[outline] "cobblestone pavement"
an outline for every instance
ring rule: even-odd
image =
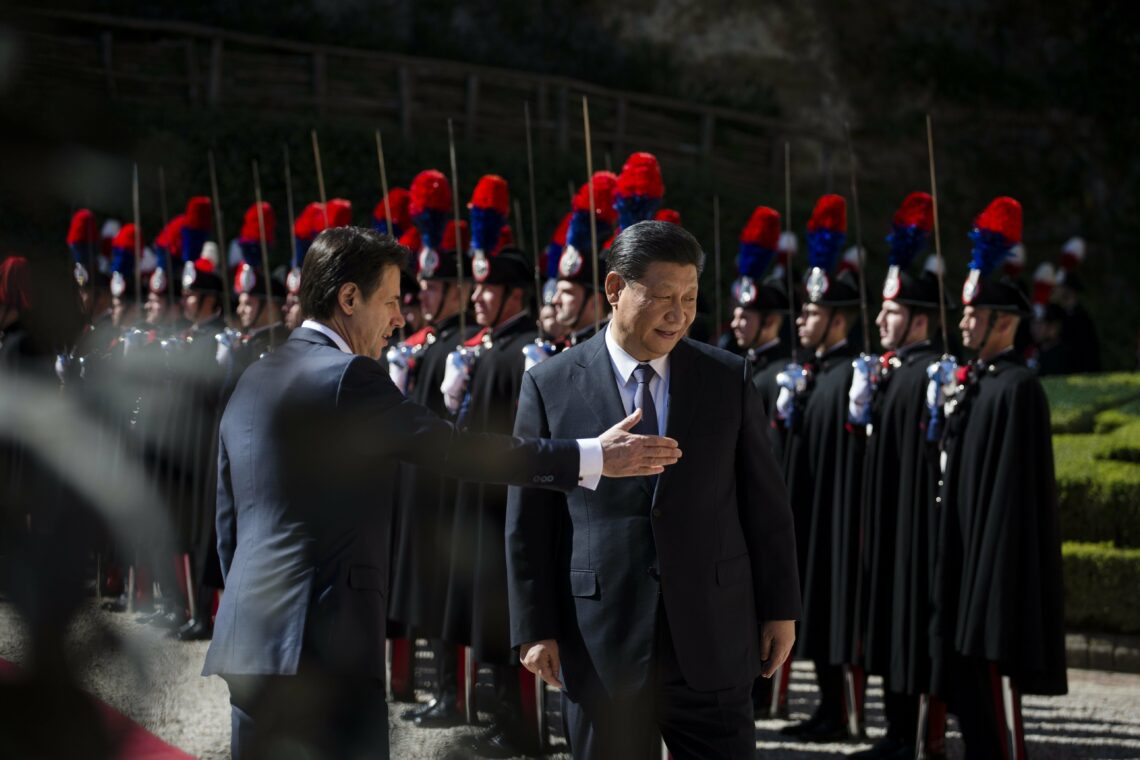
[[[131,615],[100,612],[93,603],[74,621],[69,640],[83,687],[168,742],[200,758],[228,758],[229,714],[226,686],[220,679],[199,677],[207,643],[200,642],[185,644],[165,639],[158,630],[136,623]],[[1140,758],[1140,676],[1070,669],[1070,694],[1059,698],[1025,697],[1024,713],[1030,756],[1036,760],[1067,758]],[[416,730],[397,718],[404,705],[392,706],[392,757],[428,760],[456,760],[473,756],[468,748],[479,728],[464,726],[450,729]],[[867,744],[798,745],[782,741],[777,732],[785,721],[767,720],[757,723],[757,740],[761,758],[783,759],[840,756],[865,748]],[[0,601],[0,657],[21,664],[29,653],[26,634],[11,606]],[[790,707],[793,719],[807,718],[817,702],[809,665],[797,663],[793,671]],[[872,678],[868,695],[868,733],[871,739],[882,735],[881,686]],[[951,758],[962,758],[962,744],[952,724],[948,749]]]

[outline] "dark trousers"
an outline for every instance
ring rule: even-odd
[[[1014,688],[1009,699],[1013,720],[1012,732],[1007,724],[1001,677],[995,663],[973,658],[955,658],[952,666],[947,669],[950,679],[949,711],[957,716],[966,750],[965,755],[972,760],[1003,760],[1009,757],[1011,744],[1016,744],[1019,758],[1026,758],[1020,695]]]
[[[919,706],[919,697],[885,690],[884,695],[884,713],[887,723],[887,737],[912,745],[916,741]]]
[[[663,738],[674,760],[750,760],[756,756],[751,694],[752,682],[745,680],[739,687],[713,692],[696,691],[687,685],[680,671],[665,614],[659,607],[650,682],[638,693],[618,698],[607,696],[596,674],[573,695],[562,692],[562,710],[564,729],[575,760],[660,760],[660,742]]]
[[[302,756],[316,760],[389,759],[388,716],[383,679],[353,678],[304,668],[295,676],[224,676],[230,690],[231,712],[231,752],[233,760],[253,760]]]
[[[845,721],[844,696],[845,686],[842,666],[829,664],[825,661],[817,660],[814,664],[817,683],[820,693],[820,702],[816,713],[830,722],[841,723]]]
[[[457,645],[433,637],[429,642],[436,668],[436,697],[442,700],[456,700],[458,688],[457,655]]]

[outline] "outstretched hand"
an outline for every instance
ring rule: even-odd
[[[638,408],[629,416],[602,434],[599,438],[603,454],[603,475],[609,477],[630,477],[658,475],[680,458],[682,453],[675,439],[652,435],[640,435],[629,432],[641,419],[642,412]]]

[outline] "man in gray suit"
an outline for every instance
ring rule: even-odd
[[[321,758],[388,757],[387,714],[384,698],[384,647],[393,484],[398,459],[465,478],[517,483],[567,491],[602,474],[622,476],[657,474],[680,456],[674,441],[628,433],[637,420],[631,416],[597,438],[538,440],[461,433],[426,409],[403,398],[377,359],[393,332],[403,325],[398,272],[409,251],[391,238],[369,230],[345,227],[326,230],[314,242],[305,259],[299,301],[308,318],[279,349],[250,367],[241,377],[224,412],[220,430],[217,517],[218,548],[226,586],[203,673],[222,675],[230,686],[234,758],[298,756]]]
[[[605,291],[614,315],[605,332],[529,370],[522,387],[515,435],[572,438],[642,410],[638,431],[678,439],[687,456],[660,476],[583,483],[567,494],[512,487],[507,528],[512,638],[525,666],[563,690],[562,705],[566,732],[574,758],[654,758],[659,734],[675,758],[752,758],[756,752],[750,692],[756,675],[770,676],[789,654],[800,607],[792,518],[780,470],[772,453],[762,399],[745,359],[684,337],[694,318],[703,253],[695,238],[675,224],[647,220],[625,229],[609,251]]]

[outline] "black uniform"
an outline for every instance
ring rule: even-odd
[[[884,677],[890,734],[913,747],[918,695],[927,691],[929,668],[928,640],[931,549],[931,516],[938,479],[938,453],[936,444],[927,442],[927,367],[939,357],[927,340],[887,355],[872,406],[872,430],[867,440],[864,483],[865,489],[859,620],[861,651],[852,651],[850,662],[862,664],[868,673]]]
[[[948,419],[944,444],[946,464],[939,500],[939,540],[934,583],[934,613],[931,632],[935,664],[932,691],[948,699],[950,710],[959,716],[969,755],[981,756],[1001,745],[1002,717],[995,714],[992,695],[998,676],[1009,676],[1017,691],[1039,694],[1066,694],[1063,595],[1058,509],[1048,405],[1039,381],[1011,350],[985,363],[975,363]]]

